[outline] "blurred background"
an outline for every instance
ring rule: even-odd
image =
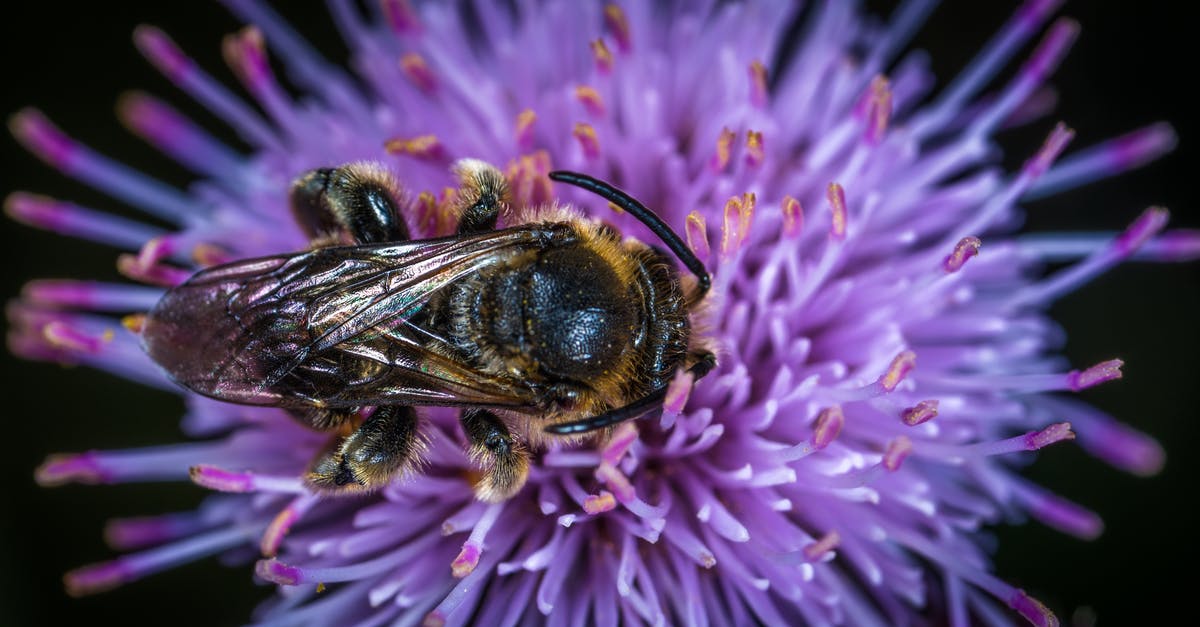
[[[1067,443],[1046,450],[1028,471],[1036,481],[1098,512],[1106,521],[1105,535],[1093,542],[1078,541],[1037,524],[998,527],[997,574],[1046,602],[1068,624],[1127,625],[1192,611],[1195,579],[1180,575],[1198,562],[1196,489],[1200,377],[1196,362],[1200,341],[1200,263],[1184,266],[1135,264],[1122,266],[1057,304],[1051,314],[1069,330],[1065,353],[1079,367],[1117,356],[1126,361],[1125,379],[1084,393],[1085,399],[1158,438],[1167,450],[1167,466],[1157,478],[1135,478],[1111,469]],[[40,489],[32,480],[34,468],[51,452],[134,447],[179,440],[180,399],[93,370],[19,361],[1,350],[7,431],[0,461],[0,625],[117,624],[229,625],[242,623],[269,589],[253,584],[250,566],[227,568],[210,558],[98,596],[72,600],[64,594],[60,575],[71,568],[113,557],[100,536],[105,519],[192,508],[204,491],[182,483]],[[1028,230],[1121,230],[1150,203],[1171,208],[1174,227],[1200,228],[1195,181],[1199,138],[1192,95],[1195,26],[1180,2],[1117,3],[1076,1],[1063,11],[1082,22],[1082,36],[1053,80],[1061,99],[1055,116],[1002,136],[1008,166],[1017,168],[1036,148],[1057,118],[1077,129],[1074,149],[1162,119],[1172,122],[1181,137],[1180,148],[1166,159],[1131,174],[1028,206]],[[0,24],[6,75],[0,110],[7,115],[28,104],[41,108],[67,132],[108,155],[175,185],[186,186],[190,176],[125,131],[114,118],[113,105],[122,91],[141,88],[161,96],[234,146],[238,141],[146,64],[129,41],[137,23],[158,24],[213,74],[240,92],[220,58],[220,38],[240,25],[216,3],[169,3],[127,0],[120,3],[13,3]],[[12,299],[26,280],[37,277],[77,277],[116,281],[115,250],[56,236],[2,220],[0,297]],[[931,54],[933,68],[943,85],[1005,20],[1018,2],[955,3],[940,8],[914,42]],[[119,213],[129,211],[120,204],[62,176],[27,154],[6,133],[1,139],[0,195],[20,188]],[[330,57],[341,60],[346,54],[319,1],[287,2],[286,15]],[[867,2],[874,13],[886,16],[893,2]]]

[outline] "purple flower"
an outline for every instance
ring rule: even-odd
[[[37,111],[21,111],[10,123],[17,138],[47,163],[173,227],[165,228],[18,191],[5,204],[19,221],[122,248],[120,271],[145,285],[60,281],[31,283],[11,310],[11,350],[23,356],[99,367],[164,389],[175,389],[140,349],[133,312],[144,310],[199,266],[306,247],[285,206],[290,181],[313,167],[370,159],[386,163],[414,194],[408,222],[425,237],[440,231],[452,160],[472,156],[502,166],[524,205],[566,199],[649,243],[646,230],[586,195],[549,185],[549,168],[574,169],[612,180],[673,223],[714,272],[716,293],[706,314],[707,333],[721,346],[719,368],[693,387],[685,375],[673,383],[662,418],[630,423],[597,447],[553,448],[539,455],[523,492],[494,506],[473,499],[472,472],[452,410],[423,411],[430,444],[426,471],[367,498],[318,499],[299,479],[328,436],[305,429],[279,410],[233,406],[189,395],[183,426],[195,443],[51,457],[37,472],[42,484],[188,479],[217,491],[195,512],[113,521],[107,539],[125,556],[67,574],[68,590],[81,594],[116,586],[204,555],[261,555],[254,572],[281,588],[254,616],[260,623],[529,622],[533,620],[689,624],[901,624],[936,609],[950,623],[1007,622],[1018,613],[1038,625],[1056,622],[1043,605],[991,573],[981,528],[1021,512],[1081,538],[1100,534],[1099,517],[1019,476],[1019,454],[1070,439],[1108,463],[1137,474],[1155,474],[1164,462],[1159,444],[1072,397],[1072,393],[1121,376],[1119,359],[1073,368],[1056,355],[1063,337],[1044,311],[1054,300],[1126,258],[1174,262],[1200,256],[1200,235],[1165,231],[1166,211],[1149,208],[1122,233],[1016,236],[1021,200],[1047,196],[1139,165],[1173,148],[1174,132],[1161,123],[1063,157],[1073,131],[1059,124],[1016,173],[999,169],[991,137],[1006,124],[1045,124],[1045,83],[1077,32],[1071,20],[1048,23],[1057,1],[1028,1],[958,78],[935,96],[923,59],[904,50],[932,3],[908,2],[883,26],[857,15],[848,3],[830,2],[806,12],[802,38],[786,60],[777,56],[798,17],[787,3],[730,4],[657,12],[649,2],[607,6],[546,1],[510,12],[481,1],[471,11],[385,0],[362,15],[348,4],[333,4],[333,18],[352,50],[354,75],[324,60],[260,2],[229,0],[233,12],[254,26],[226,39],[225,55],[258,109],[193,62],[163,33],[147,26],[135,34],[139,49],[176,85],[227,122],[255,151],[242,155],[151,96],[127,97],[119,108],[127,126],[203,179],[186,193],[125,168],[64,134]],[[1040,43],[1009,79],[994,81],[1004,64],[1040,33]],[[295,98],[272,72],[264,41],[305,95]],[[1042,264],[1066,261],[1066,267],[1045,275]]]

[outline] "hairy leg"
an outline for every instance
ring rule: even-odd
[[[409,406],[384,406],[378,408],[361,426],[341,441],[338,446],[319,457],[306,479],[313,488],[329,491],[352,491],[358,489],[376,489],[385,486],[390,479],[411,465],[422,447],[415,411]]]
[[[349,245],[410,240],[409,231],[399,210],[401,191],[393,176],[380,165],[367,162],[357,162],[334,168],[323,168],[307,172],[293,183],[290,194],[292,212],[298,223],[315,245]]]
[[[481,466],[484,474],[475,487],[476,496],[484,502],[498,502],[508,499],[521,489],[525,483],[529,472],[528,453],[522,444],[516,440],[496,414],[486,410],[470,409],[463,411],[460,421],[470,442],[469,453],[472,460]]]

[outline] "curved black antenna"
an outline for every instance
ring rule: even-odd
[[[668,385],[654,391],[628,405],[594,416],[575,421],[551,425],[544,428],[545,432],[558,435],[574,435],[589,432],[643,416],[661,407],[667,393]],[[693,383],[703,377],[716,366],[715,356],[711,353],[704,353],[698,362],[689,369],[694,378]]]
[[[677,257],[698,279],[699,291],[695,298],[698,302],[709,290],[711,283],[710,277],[704,265],[686,245],[682,239],[659,217],[652,211],[623,191],[610,184],[584,174],[567,171],[551,171],[548,176],[553,180],[567,183],[594,193],[614,204],[640,221],[662,240]]]

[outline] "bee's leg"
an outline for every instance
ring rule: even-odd
[[[361,408],[328,408],[306,407],[285,410],[299,422],[314,429],[323,431],[332,429],[347,423],[356,417]]]
[[[471,459],[483,468],[483,475],[475,487],[476,497],[485,502],[499,502],[508,499],[521,489],[525,483],[529,472],[529,459],[525,447],[512,436],[506,426],[497,415],[487,410],[467,409],[462,412],[460,420],[470,444],[469,453]]]
[[[401,241],[410,239],[409,231],[399,211],[400,187],[392,175],[380,165],[366,162],[357,162],[339,167],[312,170],[302,175],[294,182],[290,191],[290,202],[293,214],[301,228],[318,245],[346,245]]]
[[[415,411],[409,406],[381,406],[356,430],[316,461],[306,479],[312,487],[323,490],[352,490],[357,488],[374,489],[382,487],[416,457],[422,447]]]
[[[500,213],[506,210],[510,202],[508,186],[501,172],[493,166],[482,161],[474,159],[462,159],[454,163],[453,169],[460,182],[456,203],[459,211],[458,234],[478,233],[494,230]]]

